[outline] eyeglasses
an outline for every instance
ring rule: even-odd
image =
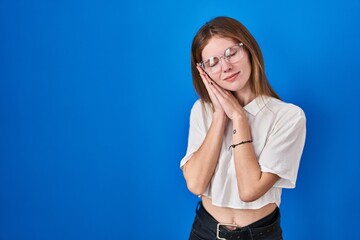
[[[209,72],[209,71],[214,74],[220,72],[222,68],[222,64],[220,62],[221,58],[232,64],[237,62],[241,60],[243,57],[243,43],[239,43],[225,50],[223,55],[208,58],[207,60],[197,63],[197,65],[202,67],[205,71]]]

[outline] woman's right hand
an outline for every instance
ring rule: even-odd
[[[201,77],[206,88],[213,105],[214,109],[214,112],[218,113],[222,113],[225,114],[225,113],[219,101],[213,92],[213,91],[210,86],[210,85],[212,82],[212,80],[204,70],[199,66],[197,66],[200,76]]]

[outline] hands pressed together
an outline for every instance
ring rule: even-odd
[[[239,102],[233,94],[229,91],[224,89],[214,82],[202,68],[198,66],[197,68],[199,72],[205,86],[207,90],[213,105],[215,112],[220,113],[226,114],[226,115],[230,120],[235,121],[239,119],[246,119],[245,113],[243,108]]]

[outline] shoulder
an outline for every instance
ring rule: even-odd
[[[294,104],[290,103],[274,98],[270,97],[265,105],[279,117],[284,118],[299,118],[306,119],[305,113],[304,113],[303,109],[298,106]]]
[[[208,129],[212,120],[213,113],[212,109],[211,104],[205,102],[199,99],[193,105],[191,109],[190,116],[190,125],[196,128],[204,130]]]
[[[190,117],[190,123],[194,125],[205,126],[206,128],[209,127],[210,122],[211,124],[213,113],[212,108],[210,103],[207,103],[203,101],[200,99],[198,99],[193,105],[191,110]]]
[[[196,100],[192,107],[191,112],[193,114],[202,114],[207,115],[212,114],[212,109],[211,104],[203,101],[204,100],[199,99],[197,100]]]

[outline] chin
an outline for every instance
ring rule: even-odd
[[[247,85],[244,85],[239,83],[236,83],[228,85],[225,89],[226,89],[233,92],[242,91],[245,87]]]

